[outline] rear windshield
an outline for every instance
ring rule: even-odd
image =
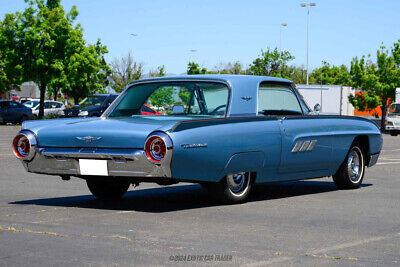
[[[173,116],[225,116],[228,103],[229,94],[229,90],[227,86],[223,84],[210,82],[165,82],[161,83],[154,83],[135,85],[127,90],[111,112],[109,113],[108,117],[127,117],[135,115],[150,115]]]
[[[37,106],[37,104],[38,106],[40,102],[35,100],[31,101],[29,101],[24,103],[23,105],[29,108],[33,108]]]

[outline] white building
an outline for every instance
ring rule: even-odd
[[[354,115],[354,108],[348,100],[348,96],[355,93],[354,89],[350,87],[337,85],[306,85],[298,84],[296,86],[300,93],[301,93],[311,109],[317,104],[321,104],[321,113],[327,114],[350,115]]]

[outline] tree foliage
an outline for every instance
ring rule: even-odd
[[[193,62],[189,62],[188,64],[187,73],[188,75],[201,74],[205,74],[207,73],[207,69],[203,67],[201,69],[198,63]]]
[[[380,107],[382,111],[381,128],[384,129],[386,116],[387,104],[389,99],[394,99],[395,95],[395,90],[400,84],[400,46],[399,42],[395,43],[392,49],[390,50],[383,46],[378,49],[376,55],[376,61],[373,61],[370,56],[368,57],[363,56],[360,58],[356,57],[352,59],[350,72],[351,78],[351,85],[361,91],[361,93],[356,95],[350,95],[349,100],[355,108],[362,111]]]
[[[266,51],[262,50],[260,56],[253,61],[250,65],[249,70],[250,74],[255,75],[267,76],[278,77],[290,77],[291,73],[293,73],[293,69],[287,63],[294,59],[294,58],[289,51],[283,51],[279,52],[277,48],[273,50],[268,47]]]
[[[165,66],[164,65],[157,67],[157,69],[155,70],[150,70],[149,73],[149,77],[162,77],[166,75],[165,70]]]
[[[59,0],[25,0],[29,5],[22,13],[8,14],[0,24],[0,91],[7,91],[12,84],[19,85],[25,81],[32,81],[38,84],[40,89],[40,100],[39,117],[43,116],[44,101],[46,90],[53,90],[55,96],[60,89],[78,98],[107,84],[106,76],[109,70],[103,56],[107,51],[105,47],[101,45],[100,41],[95,45],[87,45],[82,34],[82,27],[78,24],[74,27],[73,25],[78,14],[77,8],[73,6],[69,12],[65,12]]]
[[[216,71],[212,71],[215,73],[222,74],[233,74],[237,75],[242,74],[246,74],[246,72],[243,68],[242,64],[238,61],[233,62],[223,63],[222,62],[215,66]]]
[[[11,89],[15,89],[17,85],[21,84],[23,80],[23,69],[20,52],[22,48],[19,39],[20,34],[21,36],[20,28],[18,24],[19,13],[14,14],[6,14],[4,20],[0,22],[0,94],[7,92]]]
[[[108,52],[106,47],[101,44],[99,39],[95,45],[86,45],[81,35],[83,31],[76,30],[71,41],[70,47],[71,51],[71,56],[66,58],[66,68],[65,68],[68,85],[64,91],[73,98],[76,105],[79,101],[79,100],[94,92],[102,92],[109,82],[107,78],[111,72],[104,59],[104,54]]]
[[[167,105],[171,105],[174,101],[173,97],[174,89],[173,87],[163,87],[156,89],[151,95],[149,99],[149,100],[152,106],[161,107],[163,107]]]
[[[330,65],[327,61],[322,61],[322,66],[314,70],[311,74],[311,76],[313,80],[316,84],[333,85],[350,85],[350,73],[346,65],[343,64],[339,66]]]
[[[119,59],[115,59],[111,64],[112,79],[114,88],[117,92],[121,92],[126,86],[130,81],[141,79],[143,70],[143,64],[135,62],[133,57],[129,52],[127,55]]]

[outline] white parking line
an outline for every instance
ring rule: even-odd
[[[376,165],[380,165],[395,164],[400,164],[400,161],[395,161],[397,162],[380,162],[376,163]]]
[[[365,239],[347,243],[337,245],[317,250],[312,251],[310,254],[317,254],[326,253],[332,251],[339,250],[343,249],[357,246],[362,245],[373,242],[389,239],[395,238],[400,236],[400,233],[394,233],[396,234],[391,234],[383,236],[373,237]]]

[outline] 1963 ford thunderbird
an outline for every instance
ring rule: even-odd
[[[236,203],[246,201],[254,184],[281,181],[296,180],[332,176],[335,183],[339,188],[359,188],[362,182],[366,166],[372,166],[377,162],[382,145],[381,133],[373,122],[359,117],[324,115],[318,114],[317,110],[311,111],[293,84],[288,80],[268,77],[221,75],[196,75],[148,79],[132,82],[100,118],[82,118],[35,121],[25,121],[13,142],[13,150],[28,172],[61,176],[66,181],[72,176],[85,179],[91,192],[98,198],[119,198],[126,192],[131,184],[137,185],[142,182],[154,182],[161,185],[167,185],[183,182],[199,183],[212,194],[227,202]],[[150,107],[162,115],[141,115],[145,107]]]

